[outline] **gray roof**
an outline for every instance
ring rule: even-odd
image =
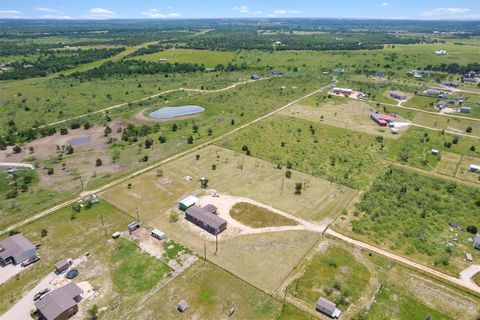
[[[333,314],[336,308],[336,304],[324,298],[319,298],[316,305],[317,309],[321,308],[321,309],[330,314]]]
[[[48,320],[55,319],[59,316],[64,312],[74,307],[77,303],[74,298],[82,294],[83,290],[81,289],[75,284],[71,282],[65,286],[58,289],[54,290],[43,297],[35,303],[37,310]]]
[[[217,211],[217,207],[211,204],[209,204],[205,206],[202,208],[210,213],[215,213]]]
[[[65,259],[55,264],[55,268],[57,269],[61,269],[65,267],[66,266],[70,266],[70,263],[71,259],[69,258],[67,259]]]
[[[474,238],[474,242],[480,244],[480,233],[477,233]]]
[[[17,234],[9,237],[0,242],[0,258],[5,259],[12,257],[16,260],[26,252],[37,248],[33,244],[22,235],[21,234]]]
[[[437,102],[436,106],[437,104],[437,106],[440,105],[444,106],[448,105],[448,101],[440,100],[442,101]]]
[[[195,218],[195,219],[199,220],[213,228],[217,229],[225,223],[227,221],[211,213],[203,208],[196,206],[192,206],[185,211],[186,213],[187,214]]]
[[[187,309],[188,309],[188,304],[186,300],[181,300],[178,305],[178,309],[183,312],[184,311]]]

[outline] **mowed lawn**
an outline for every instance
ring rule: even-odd
[[[271,211],[265,208],[260,207],[249,203],[242,202],[234,205],[230,211],[231,217],[236,220],[245,225],[255,228],[273,227],[286,226],[291,226],[298,225],[298,222]]]
[[[142,319],[158,319],[159,314],[164,319],[289,319],[310,319],[309,315],[289,304],[282,310],[282,302],[255,288],[211,263],[199,261],[136,309],[132,310],[132,318],[137,318],[136,312],[142,312]],[[184,313],[179,313],[176,308],[183,298],[189,303],[189,309]],[[233,307],[235,312],[229,317],[229,311]]]
[[[149,54],[132,57],[131,59],[139,59],[147,61],[157,62],[161,59],[167,59],[166,62],[175,63],[194,63],[207,66],[205,67],[214,67],[219,64],[227,65],[228,63],[232,62],[236,54],[236,52],[203,50],[185,49],[169,49],[166,50]]]
[[[252,156],[261,158],[288,167],[290,164],[293,169],[307,173],[354,188],[363,188],[372,182],[377,173],[383,167],[382,161],[391,142],[387,139],[353,131],[325,125],[315,122],[281,115],[277,115],[239,132],[218,143],[220,145],[240,152],[247,148]]]
[[[107,242],[102,224],[102,218],[105,225],[106,234],[110,234],[120,229],[124,229],[131,220],[117,209],[102,200],[100,204],[94,205],[90,210],[83,210],[72,218],[72,209],[68,207],[18,229],[21,233],[35,245],[40,245],[39,252],[41,260],[26,270],[20,273],[18,280],[14,279],[2,284],[2,290],[0,290],[0,315],[4,312],[18,300],[29,288],[33,288],[39,280],[52,271],[55,263],[67,258],[74,259],[90,251],[91,259],[95,260],[104,256],[109,252]],[[42,228],[47,230],[47,237],[41,237]],[[2,235],[2,239],[8,235]],[[84,269],[80,269],[81,275]]]

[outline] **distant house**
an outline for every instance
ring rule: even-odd
[[[338,319],[341,315],[341,311],[340,310],[336,308],[336,304],[324,298],[319,298],[319,299],[316,304],[316,310],[332,318]]]
[[[76,314],[78,310],[77,304],[82,298],[83,290],[72,282],[63,287],[56,289],[45,295],[36,302],[35,301],[35,306],[40,316],[40,319],[51,320],[64,320],[69,318]]]
[[[443,86],[444,85],[448,87],[457,88],[461,85],[459,83],[455,82],[443,82]]]
[[[352,89],[344,88],[334,87],[333,90],[334,93],[337,94],[343,94],[348,95],[352,94],[353,90]]]
[[[447,51],[445,50],[437,50],[433,52],[437,55],[447,55]]]
[[[430,96],[437,96],[442,93],[442,91],[435,89],[432,88],[428,89],[425,93]]]
[[[473,164],[469,166],[469,171],[471,172],[480,173],[480,166],[478,165],[473,165]]]
[[[438,101],[435,106],[437,108],[440,110],[441,110],[446,107],[448,106],[448,101],[442,100],[440,101]]]
[[[197,197],[191,195],[179,201],[179,209],[183,211],[185,211],[189,208],[195,205],[199,200]]]
[[[72,259],[65,259],[55,264],[55,271],[58,275],[59,274],[65,271],[72,265],[73,261]]]
[[[477,233],[474,238],[474,248],[480,250],[480,233]]]
[[[434,155],[438,155],[439,154],[439,150],[435,149],[431,149],[431,154]]]
[[[385,127],[389,124],[388,123],[387,121],[383,119],[383,115],[381,114],[372,113],[370,116],[370,118],[380,126]]]
[[[471,112],[471,108],[469,107],[462,106],[461,108],[460,106],[460,112],[463,113],[469,113]]]
[[[0,242],[0,266],[4,266],[10,264],[16,265],[28,260],[29,259],[36,256],[37,252],[37,248],[28,240],[24,236],[20,234],[16,234],[9,237]]]
[[[213,235],[217,235],[226,230],[227,226],[227,221],[198,206],[193,206],[188,208],[185,212],[185,217],[187,221],[189,221]]]
[[[169,60],[166,58],[161,58],[160,57],[159,62],[166,62]]]
[[[186,300],[181,300],[178,305],[177,308],[177,310],[183,313],[184,312],[189,308],[188,304]]]
[[[391,91],[390,93],[390,97],[391,97],[398,100],[406,100],[407,98],[407,97],[404,93],[396,91]]]
[[[155,229],[152,230],[151,235],[153,237],[159,240],[163,240],[166,239],[166,234],[163,232],[155,228]]]
[[[261,78],[257,75],[252,75],[251,78],[251,80],[258,80]]]
[[[270,74],[272,74],[272,76],[283,76],[284,74],[283,72],[279,71],[274,71]]]

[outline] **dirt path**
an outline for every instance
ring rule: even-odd
[[[480,272],[480,265],[476,264],[477,265],[472,265],[460,272],[459,275],[460,279],[464,280],[463,281],[471,283],[471,284],[476,286],[476,284],[472,279],[473,276]]]
[[[441,129],[435,128],[430,127],[413,123],[412,122],[412,126],[423,128],[435,131],[439,131],[439,132],[443,131],[450,134],[459,136],[463,136],[476,139],[480,139],[480,137],[478,136],[473,135],[459,132],[448,130]]]

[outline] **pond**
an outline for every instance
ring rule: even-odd
[[[160,108],[150,113],[149,116],[156,119],[169,119],[191,115],[199,113],[205,110],[203,107],[195,105],[189,105],[185,106],[181,106],[169,107],[170,106]]]
[[[71,139],[67,141],[66,145],[75,146],[83,145],[88,143],[92,141],[92,138],[89,136],[82,136],[80,137],[76,137]]]

